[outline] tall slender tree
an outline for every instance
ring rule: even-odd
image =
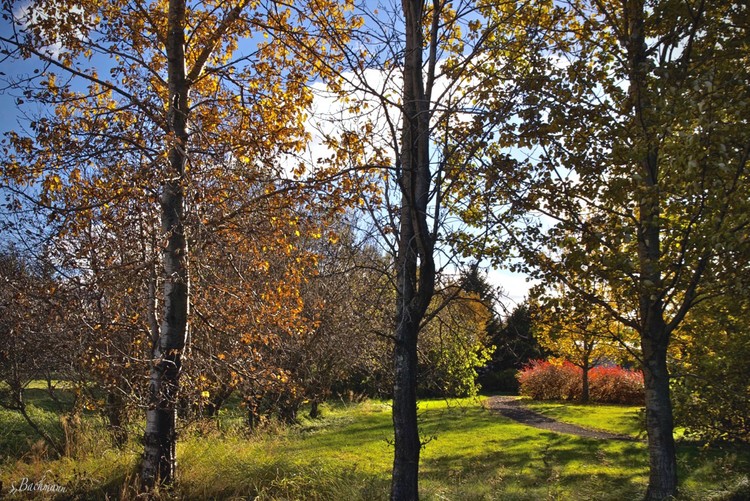
[[[471,255],[482,235],[461,236],[455,231],[460,222],[446,205],[461,184],[463,169],[484,154],[484,148],[496,129],[478,112],[476,96],[466,91],[476,86],[476,77],[495,51],[509,50],[518,40],[510,35],[515,2],[506,2],[504,13],[486,20],[474,1],[457,2],[407,0],[363,10],[362,18],[368,20],[356,34],[361,45],[344,50],[352,64],[348,72],[340,74],[334,91],[345,94],[344,121],[338,124],[341,130],[326,133],[327,146],[337,151],[331,160],[366,177],[374,174],[381,187],[377,197],[362,197],[362,209],[372,225],[370,229],[394,260],[391,278],[397,298],[393,336],[394,356],[393,420],[395,437],[391,498],[395,500],[418,500],[418,474],[421,445],[418,429],[416,393],[417,352],[419,332],[446,305],[427,310],[436,291],[440,276],[460,268],[461,254]],[[497,31],[505,32],[508,37],[495,38]],[[519,38],[534,39],[533,33]]]
[[[397,280],[397,301],[394,355],[394,376],[393,417],[395,437],[395,450],[391,496],[392,500],[418,499],[418,467],[421,445],[417,423],[416,391],[417,387],[417,342],[420,326],[432,298],[435,288],[434,236],[430,232],[427,221],[427,207],[431,182],[429,103],[427,99],[423,77],[423,45],[424,3],[420,0],[404,0],[403,5],[405,27],[404,78],[402,99],[403,117],[398,179],[401,196],[400,223],[396,266]]]

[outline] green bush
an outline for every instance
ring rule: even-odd
[[[675,378],[672,385],[672,395],[675,412],[675,419],[678,425],[684,427],[689,436],[710,442],[715,441],[729,441],[750,443],[750,396],[748,395],[747,372],[734,372],[730,370],[711,373],[712,367],[705,363],[703,374],[699,377],[690,376]]]
[[[750,388],[747,383],[750,372],[750,306],[741,301],[739,305],[725,298],[714,304],[705,305],[686,321],[682,331],[678,332],[676,352],[670,370],[674,375],[671,388],[674,405],[676,425],[684,427],[689,436],[704,441],[726,441],[750,443]]]

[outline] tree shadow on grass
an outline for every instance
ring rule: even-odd
[[[642,496],[645,486],[644,449],[632,443],[613,448],[601,441],[549,433],[544,433],[536,437],[522,437],[489,441],[485,452],[468,456],[460,454],[442,454],[424,459],[421,471],[423,479],[451,484],[452,499],[471,499],[478,483],[489,485],[483,492],[492,499],[539,499],[554,494],[566,499],[627,499]]]
[[[54,394],[57,399],[52,398],[48,390],[40,388],[26,388],[24,391],[24,397],[28,406],[33,406],[43,411],[57,414],[69,411],[72,407],[75,399],[74,394],[71,390],[55,388]]]

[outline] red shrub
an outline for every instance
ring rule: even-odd
[[[638,371],[628,370],[618,366],[612,367],[597,367],[589,371],[589,377],[590,399],[597,402],[607,403],[630,404],[644,404],[644,385],[642,372]]]
[[[518,375],[521,395],[525,395],[537,400],[569,400],[580,398],[582,387],[581,369],[567,362],[561,366],[552,364],[543,360],[532,360],[525,366]]]
[[[542,360],[533,360],[522,369],[517,376],[520,384],[520,393],[536,400],[576,400],[581,398],[582,392],[582,369],[568,362],[558,366]],[[597,367],[589,371],[589,386],[590,400],[594,402],[626,404],[643,404],[643,375],[638,371],[632,371],[617,367]]]

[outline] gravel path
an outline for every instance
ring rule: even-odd
[[[574,425],[558,421],[524,407],[521,402],[516,397],[504,396],[492,396],[487,399],[484,404],[485,408],[509,418],[522,424],[559,433],[565,433],[587,438],[632,441],[636,441],[636,439],[630,436],[591,430]]]

